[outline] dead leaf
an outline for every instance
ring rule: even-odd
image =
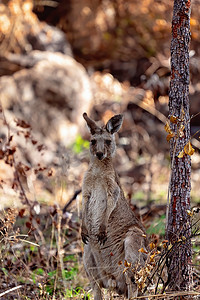
[[[163,240],[162,243],[168,243],[170,241],[166,240]]]
[[[151,242],[149,245],[150,249],[151,250],[155,248],[156,247],[155,243]]]
[[[13,147],[8,149],[8,153],[9,155],[13,155],[16,151],[16,147]]]
[[[168,250],[169,250],[173,247],[171,243],[168,245]]]
[[[37,141],[32,139],[31,141],[33,145],[37,144]]]
[[[50,169],[48,172],[48,177],[54,176],[53,175],[53,169]]]
[[[190,141],[185,145],[184,149],[185,153],[191,156],[192,155],[194,154],[195,150],[192,146]]]
[[[186,211],[189,216],[192,217],[193,216],[193,212],[189,210]]]
[[[8,142],[10,143],[12,141],[13,137],[13,136],[14,135],[10,136]]]
[[[28,123],[21,119],[16,119],[15,121],[17,126],[21,127],[22,128],[30,128],[31,127]]]
[[[178,118],[174,116],[170,116],[170,122],[174,124],[177,124],[178,120]]]
[[[185,153],[184,150],[183,150],[179,153],[178,158],[182,158],[183,157]]]
[[[130,268],[124,268],[123,273],[123,274],[127,272],[126,271]]]
[[[143,248],[141,248],[137,251],[139,252],[148,254],[148,252]]]
[[[32,228],[32,226],[31,222],[26,222],[26,227],[30,229]]]
[[[3,159],[5,155],[5,151],[4,151],[0,149],[0,159]]]
[[[176,135],[173,133],[171,133],[167,135],[166,140],[169,142],[171,139],[172,138]]]
[[[150,262],[155,262],[154,258],[156,254],[157,253],[155,253],[151,255],[150,258]]]
[[[172,134],[172,132],[170,126],[169,121],[167,121],[164,127],[165,131],[170,134]]]
[[[124,261],[124,266],[127,267],[131,267],[131,263],[127,262],[127,260]]]
[[[25,209],[24,208],[20,210],[18,214],[21,218],[22,218],[25,212]]]
[[[45,149],[45,146],[42,144],[41,144],[37,146],[37,149],[39,152]]]

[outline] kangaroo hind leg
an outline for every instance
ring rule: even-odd
[[[91,250],[90,245],[85,245],[84,250],[83,260],[84,264],[85,270],[90,281],[91,286],[93,291],[94,296],[94,300],[103,300],[101,288],[102,284],[101,283],[99,271],[96,264],[94,256]]]

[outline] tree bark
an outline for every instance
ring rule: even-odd
[[[191,264],[192,256],[190,234],[191,236],[191,225],[190,218],[187,212],[190,208],[191,172],[191,156],[185,153],[181,158],[179,154],[190,139],[190,126],[189,103],[189,54],[190,32],[190,10],[191,0],[174,0],[174,5],[172,23],[171,59],[171,74],[169,98],[169,110],[170,126],[171,130],[174,135],[170,142],[170,151],[172,166],[171,172],[170,193],[170,198],[167,229],[166,236],[173,247],[170,255],[167,260],[168,274],[168,286],[170,290],[178,291],[181,290],[189,290],[192,282],[192,269]]]

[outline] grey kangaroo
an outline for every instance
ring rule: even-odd
[[[85,242],[83,259],[86,272],[92,286],[94,296],[94,300],[103,300],[101,287],[115,290],[118,294],[122,294],[129,298],[136,297],[138,292],[136,283],[134,281],[134,274],[129,268],[127,272],[123,272],[124,267],[118,263],[125,260],[133,266],[138,262],[143,266],[145,261],[145,254],[138,252],[140,248],[145,247],[146,242],[145,231],[142,224],[136,217],[126,201],[118,176],[114,168],[112,159],[115,152],[116,146],[114,134],[120,130],[124,117],[120,114],[112,117],[105,126],[100,127],[84,113],[83,116],[89,128],[91,134],[90,149],[90,162],[89,167],[84,177],[82,190],[83,198],[83,205],[81,234],[84,244]]]

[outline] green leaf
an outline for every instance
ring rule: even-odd
[[[72,261],[76,262],[77,260],[76,256],[74,255],[68,255],[64,257],[63,261],[65,262]]]
[[[5,276],[8,276],[8,270],[7,269],[3,267],[3,268],[0,269],[3,271],[3,272]]]
[[[78,268],[77,267],[73,267],[75,268],[71,268],[70,270],[63,270],[63,278],[64,276],[66,280],[71,280],[75,277],[78,272]]]
[[[72,146],[73,151],[77,154],[78,154],[84,150],[85,149],[89,149],[89,143],[90,145],[89,141],[82,139],[82,138],[79,134],[76,138],[76,139],[73,145]]]
[[[44,274],[44,270],[41,268],[39,268],[35,270],[34,273],[38,275],[43,275]]]

